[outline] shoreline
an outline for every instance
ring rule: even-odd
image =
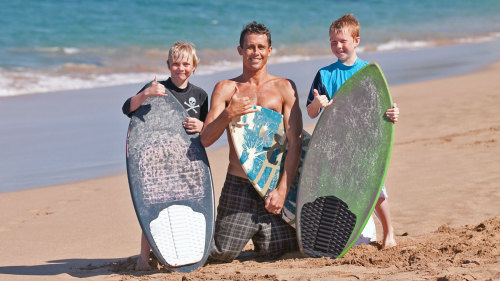
[[[0,192],[14,191],[117,174],[126,171],[124,152],[128,120],[120,111],[123,101],[138,91],[143,84],[128,84],[120,86],[56,92],[0,98],[0,118],[9,122],[0,123],[0,131],[7,133],[0,135],[0,141],[3,145],[0,180]],[[486,44],[457,45],[407,51],[363,54],[362,59],[379,63],[385,73],[391,89],[396,86],[423,81],[431,81],[457,75],[479,71],[484,68],[495,58],[500,62],[500,52],[492,52],[494,46],[500,48],[500,39]],[[304,124],[314,124],[316,120],[310,120],[305,111],[305,100],[316,71],[320,68],[331,63],[331,59],[326,58],[315,60],[275,64],[269,66],[269,72],[293,80],[297,86]],[[216,82],[239,75],[240,68],[207,75],[192,76],[191,82],[201,87],[210,94]],[[215,146],[227,145],[222,137]],[[473,55],[470,48],[476,48]]]
[[[391,93],[403,113],[396,127],[395,138],[389,169],[386,180],[393,223],[398,247],[379,251],[376,246],[355,247],[341,260],[288,257],[275,261],[240,260],[225,264],[210,264],[190,274],[168,273],[164,271],[136,272],[130,269],[139,252],[140,230],[131,200],[125,172],[113,176],[14,192],[0,193],[0,219],[3,223],[0,227],[0,280],[70,280],[77,279],[102,280],[180,280],[184,276],[189,280],[219,279],[242,280],[331,280],[332,276],[339,280],[368,279],[401,280],[437,279],[460,280],[466,278],[485,280],[498,278],[500,225],[498,218],[500,193],[498,186],[500,179],[497,169],[500,157],[500,117],[497,113],[500,103],[500,89],[498,83],[500,60],[477,72],[435,80],[405,84],[391,87]],[[227,166],[227,146],[207,151],[212,169],[216,200],[218,199]],[[381,233],[377,222],[378,242]]]
[[[165,71],[165,65],[156,62],[163,60],[163,54],[169,51],[156,49],[135,53],[139,50],[128,50],[134,58],[130,63],[132,70],[125,67],[126,62],[117,61],[116,69],[112,68],[114,64],[108,61],[106,65],[98,65],[68,62],[56,68],[50,67],[46,69],[40,68],[32,69],[24,69],[24,73],[17,70],[1,69],[0,79],[4,88],[0,90],[0,98],[23,95],[29,95],[65,91],[74,91],[107,87],[122,86],[130,84],[145,84],[150,78]],[[449,48],[470,49],[475,49],[479,46],[493,46],[479,51],[483,56],[488,55],[498,46],[500,39],[499,33],[492,33],[469,38],[456,38],[445,40],[441,38],[428,41],[405,41],[397,40],[377,45],[363,45],[359,47],[358,54],[362,57],[383,57],[386,53],[393,54],[412,52],[433,52],[433,49]],[[274,65],[294,63],[303,63],[309,61],[331,60],[331,52],[327,46],[322,46],[318,43],[310,43],[305,45],[275,46],[273,54],[269,61],[269,65]],[[241,63],[239,57],[233,48],[214,50],[199,50],[203,62],[199,67],[198,72],[199,76],[208,76],[227,71],[239,71]],[[84,50],[53,47],[46,49],[47,53],[69,55],[73,54],[84,53]],[[37,91],[33,91],[31,86],[27,89],[23,88],[23,81],[41,88]],[[491,60],[499,60],[500,56],[495,56]],[[60,83],[61,78],[65,79],[66,83]],[[140,64],[141,58],[142,52],[144,62]],[[123,84],[124,80],[131,81]],[[120,53],[127,52],[121,49]],[[465,56],[470,52],[464,52]],[[68,87],[62,85],[73,85]]]

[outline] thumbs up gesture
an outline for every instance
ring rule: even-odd
[[[165,89],[165,87],[160,83],[158,83],[156,75],[153,81],[150,86],[146,89],[145,88],[144,94],[146,97],[155,96],[167,96]]]
[[[333,102],[333,98],[332,100],[328,100],[328,97],[325,95],[319,95],[318,91],[315,89],[313,89],[314,94],[314,98],[312,102],[313,105],[319,109],[320,108],[324,108],[330,106]]]

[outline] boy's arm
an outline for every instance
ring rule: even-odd
[[[268,211],[272,213],[279,213],[283,207],[288,192],[296,174],[302,150],[302,132],[303,128],[302,119],[298,96],[296,88],[292,81],[286,80],[284,81],[289,85],[282,85],[285,90],[284,95],[283,116],[288,144],[288,150],[284,165],[284,170],[280,181],[275,189],[267,196],[265,206]]]
[[[307,112],[310,118],[315,118],[319,115],[321,108],[325,108],[329,106],[333,103],[333,99],[328,101],[328,97],[325,95],[320,95],[316,89],[313,89],[314,97],[313,101],[305,108],[307,108]]]
[[[255,112],[252,104],[248,97],[240,97],[238,94],[238,89],[233,81],[226,80],[218,83],[215,87],[212,95],[211,106],[204,124],[204,126],[200,134],[201,136],[201,142],[204,147],[208,147],[218,140],[234,117],[240,116],[248,113]]]
[[[328,93],[326,89],[322,83],[321,76],[320,72],[318,71],[313,81],[308,97],[306,106],[307,112],[310,118],[315,118],[320,114],[321,108],[328,107],[334,101],[329,101],[328,97]]]
[[[153,96],[168,96],[165,92],[165,88],[162,84],[157,82],[157,78],[156,75],[154,80],[150,85],[150,86],[145,89],[135,96],[131,98],[130,107],[130,112],[132,112],[138,109],[147,98]]]
[[[127,100],[124,104],[122,108],[123,113],[130,117],[133,112],[137,110],[148,97],[155,96],[168,96],[165,92],[165,88],[162,84],[157,82],[157,78],[155,75],[155,79],[148,85],[143,88],[139,93],[132,97]]]
[[[205,93],[205,97],[206,97],[201,106],[200,110],[200,116],[199,120],[203,122],[205,121],[208,113],[208,108],[209,102],[208,95],[203,91]]]

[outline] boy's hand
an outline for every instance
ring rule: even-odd
[[[131,98],[130,101],[130,105],[129,112],[131,113],[137,110],[142,104],[145,101],[150,97],[155,96],[167,96],[165,87],[160,83],[158,83],[156,75],[155,78],[153,82],[149,85],[149,87],[143,90],[139,93]]]
[[[387,110],[386,112],[386,116],[394,123],[398,121],[399,113],[399,108],[398,108],[396,103],[394,103],[392,108]]]
[[[184,127],[185,129],[186,127],[186,132],[191,133],[200,133],[203,128],[204,123],[198,119],[197,118],[187,117],[185,121],[182,123]]]
[[[148,88],[144,90],[144,94],[147,99],[147,97],[156,96],[168,96],[166,93],[165,88],[162,84],[158,83],[156,75],[154,80]]]
[[[318,91],[315,89],[313,89],[314,94],[314,98],[312,102],[313,105],[318,108],[318,111],[321,108],[325,108],[329,106],[333,103],[333,98],[332,100],[328,100],[328,97],[325,95],[319,95]]]

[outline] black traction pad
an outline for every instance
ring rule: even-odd
[[[356,215],[349,210],[347,204],[335,196],[318,197],[314,202],[305,203],[302,209],[300,218],[302,227],[301,236],[302,245],[304,253],[311,257],[327,257],[336,258],[341,254],[356,224]]]

